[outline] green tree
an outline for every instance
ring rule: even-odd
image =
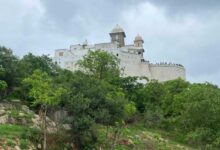
[[[52,79],[46,72],[42,72],[41,70],[35,70],[32,75],[28,77],[23,80],[23,83],[29,85],[30,87],[29,96],[33,98],[34,98],[33,105],[41,104],[41,111],[43,112],[42,117],[43,122],[44,140],[44,150],[46,150],[46,137],[47,129],[46,122],[46,118],[48,107],[57,105],[58,104],[60,100],[62,95],[65,93],[65,89],[62,88],[56,85],[55,86]]]
[[[1,47],[0,45],[0,64],[1,68],[4,68],[4,74],[0,74],[0,80],[4,80],[11,89],[13,86],[17,86],[18,84],[18,82],[17,77],[18,79],[16,64],[17,66],[17,61],[18,61],[17,57],[13,55],[12,50],[5,47]]]
[[[1,98],[3,94],[2,95],[2,91],[4,91],[7,87],[7,83],[5,81],[1,80],[0,81],[0,98]],[[5,69],[0,66],[0,78],[2,75],[3,77],[5,73]]]
[[[5,70],[1,65],[0,67],[0,77],[4,76],[5,72]]]
[[[2,92],[4,92],[4,91],[8,86],[6,82],[1,80],[0,81],[0,97],[1,99],[3,95]]]
[[[152,80],[146,84],[145,87],[141,88],[138,92],[136,102],[135,100],[138,109],[140,112],[144,112],[148,110],[154,111],[155,110],[160,108],[162,103],[162,99],[165,93],[164,87],[162,83],[159,83],[159,82],[155,80]]]
[[[119,65],[120,62],[118,58],[114,55],[101,50],[97,50],[95,51],[89,51],[87,55],[84,56],[82,60],[78,61],[78,65],[82,71],[83,71],[87,74],[91,75],[98,79],[107,79],[112,78],[119,77],[121,71]]]
[[[144,84],[140,82],[140,80],[144,80],[148,81],[149,80],[145,77],[135,77],[127,76],[129,77],[125,77],[117,78],[113,84],[122,88],[125,93],[126,97],[129,101],[136,101],[138,94],[139,94],[138,91],[142,89],[143,87],[144,89]]]
[[[26,55],[22,57],[22,59],[18,61],[17,66],[17,71],[19,84],[21,84],[14,92],[14,94],[16,97],[17,98],[24,100],[31,103],[33,99],[29,98],[28,94],[28,87],[24,86],[23,87],[21,83],[23,80],[23,79],[28,77],[33,74],[34,71],[37,70],[37,69],[47,73],[47,74],[53,78],[57,76],[61,70],[61,69],[52,62],[52,59],[45,55],[40,56],[36,56],[30,53]]]
[[[86,149],[84,148],[90,149],[94,148],[94,146],[97,141],[97,135],[96,131],[94,127],[95,123],[94,118],[90,117],[92,116],[88,113],[94,110],[91,109],[91,103],[92,103],[91,99],[85,97],[81,94],[78,94],[73,96],[69,99],[67,103],[68,103],[67,107],[68,107],[69,114],[73,116],[73,120],[71,120],[72,130],[72,134],[73,140],[78,149]]]
[[[95,146],[97,139],[97,135],[93,126],[97,123],[103,124],[108,126],[111,125],[115,125],[116,122],[119,122],[125,118],[125,107],[128,101],[126,99],[124,94],[122,90],[116,86],[115,86],[104,80],[100,80],[88,75],[81,72],[75,72],[72,77],[69,81],[69,85],[66,86],[71,88],[70,92],[70,96],[66,102],[66,106],[69,112],[69,113],[73,115],[72,126],[73,131],[72,132],[73,137],[77,143],[78,149],[84,149],[86,148],[91,149]]]
[[[168,118],[169,117],[171,117],[175,115],[173,111],[175,110],[173,109],[175,109],[173,105],[174,99],[175,96],[181,93],[190,86],[190,83],[181,79],[175,79],[177,80],[172,80],[164,82],[164,90],[166,90],[166,93],[163,98],[162,103],[163,115]]]
[[[45,72],[49,75],[53,75],[57,74],[60,70],[58,66],[57,66],[53,63],[52,59],[45,55],[40,56],[36,56],[31,53],[30,53],[26,55],[18,62],[18,69],[19,77],[22,79],[27,77],[32,74],[33,74],[34,71],[38,69]]]
[[[220,115],[219,117],[220,111],[220,90],[218,87],[208,83],[203,84],[193,84],[186,89],[181,93],[174,97],[174,108],[175,108],[174,112],[177,114],[175,118],[176,126],[181,132],[185,133],[186,137],[185,140],[189,143],[193,145],[201,145],[199,146],[212,145],[218,147],[220,146],[220,141],[219,143],[220,135]]]

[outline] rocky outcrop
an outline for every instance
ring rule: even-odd
[[[16,104],[7,102],[4,102],[0,103],[0,124],[12,124],[23,125],[27,126],[27,125],[31,127],[40,129],[42,124],[42,120],[38,114],[36,114],[25,105],[24,105],[17,103]],[[48,132],[51,133],[53,133],[57,131],[57,128],[55,122],[51,120],[51,119],[47,117],[46,119]]]
[[[0,137],[0,150],[3,149],[13,149],[17,150],[24,149],[23,147],[22,149],[22,142],[26,142],[26,147],[31,150],[34,149],[42,149],[42,142],[38,140],[41,135],[41,132],[38,132],[42,129],[43,123],[43,119],[38,114],[33,111],[27,106],[18,101],[14,102],[10,101],[11,102],[3,101],[5,102],[0,102],[0,125],[5,124],[1,126],[13,127],[16,126],[30,129],[30,132],[34,131],[30,137],[26,139],[21,139],[17,137],[17,135],[16,134],[13,138],[9,138],[6,136],[1,138],[1,134]],[[48,111],[48,116],[46,118],[47,127],[47,131],[51,136],[52,137],[61,131],[58,132],[58,130],[63,130],[63,131],[72,129],[71,128],[70,124],[65,124],[67,119],[68,119],[66,110],[58,109],[57,108],[52,111]],[[54,116],[49,116],[50,112]],[[37,132],[35,133],[35,129],[39,129],[40,130],[36,130]],[[21,132],[22,132],[23,135],[23,129]],[[26,132],[24,129],[24,133]]]

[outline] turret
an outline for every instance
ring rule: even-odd
[[[134,46],[137,47],[143,47],[143,44],[144,42],[141,36],[138,34],[135,38],[134,42]]]
[[[117,24],[115,28],[113,28],[113,29],[110,33],[111,38],[111,42],[113,43],[117,42],[115,43],[118,43],[118,46],[121,47],[125,46],[125,43],[124,39],[126,36],[124,30],[118,25]]]

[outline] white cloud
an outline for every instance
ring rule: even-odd
[[[145,43],[145,57],[153,62],[166,61],[180,63],[185,66],[187,73],[187,77],[190,81],[199,82],[208,81],[220,85],[220,70],[219,66],[220,54],[220,45],[219,41],[220,37],[220,20],[219,1],[215,0],[208,1],[204,0],[200,2],[192,0],[178,2],[175,0],[167,0],[166,2],[161,0],[128,0],[118,1],[114,0],[104,1],[98,1],[94,0],[88,1],[84,0],[80,1],[58,0],[1,0],[0,5],[0,44],[12,48],[17,55],[21,56],[29,52],[36,54],[53,54],[53,49],[66,48],[71,44],[82,43],[86,38],[91,43],[106,42],[110,40],[108,33],[115,24],[120,24],[126,32],[127,36],[126,41],[128,44],[132,43],[134,38],[138,33],[143,36]]]
[[[220,20],[216,18],[220,17],[219,13],[208,15],[204,18],[205,17],[195,14],[189,14],[178,16],[171,16],[167,14],[167,10],[159,7],[148,2],[143,3],[138,5],[137,6],[125,11],[121,17],[123,23],[128,34],[127,40],[129,43],[132,42],[137,33],[141,34],[145,41],[145,58],[150,60],[154,62],[159,61],[163,61],[180,63],[184,65],[187,72],[187,76],[190,81],[198,82],[202,82],[206,81],[220,84],[219,80],[219,76],[220,68],[218,67],[220,58],[219,52],[220,46],[218,39],[220,39],[220,29],[218,28],[220,24]]]

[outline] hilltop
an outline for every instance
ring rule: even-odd
[[[28,54],[20,59],[13,55],[12,50],[0,46],[0,113],[2,145],[9,146],[20,146],[24,145],[28,148],[35,146],[41,149],[60,149],[64,148],[82,150],[103,149],[190,149],[189,147],[200,149],[219,149],[220,145],[220,91],[219,87],[210,83],[191,83],[180,78],[164,82],[160,82],[156,80],[151,80],[145,76],[140,77],[134,76],[123,77],[123,68],[120,68],[120,61],[118,57],[103,50],[91,51],[76,63],[79,70],[73,72],[60,68],[47,56],[36,56],[32,54]],[[13,101],[18,98],[20,101]]]

